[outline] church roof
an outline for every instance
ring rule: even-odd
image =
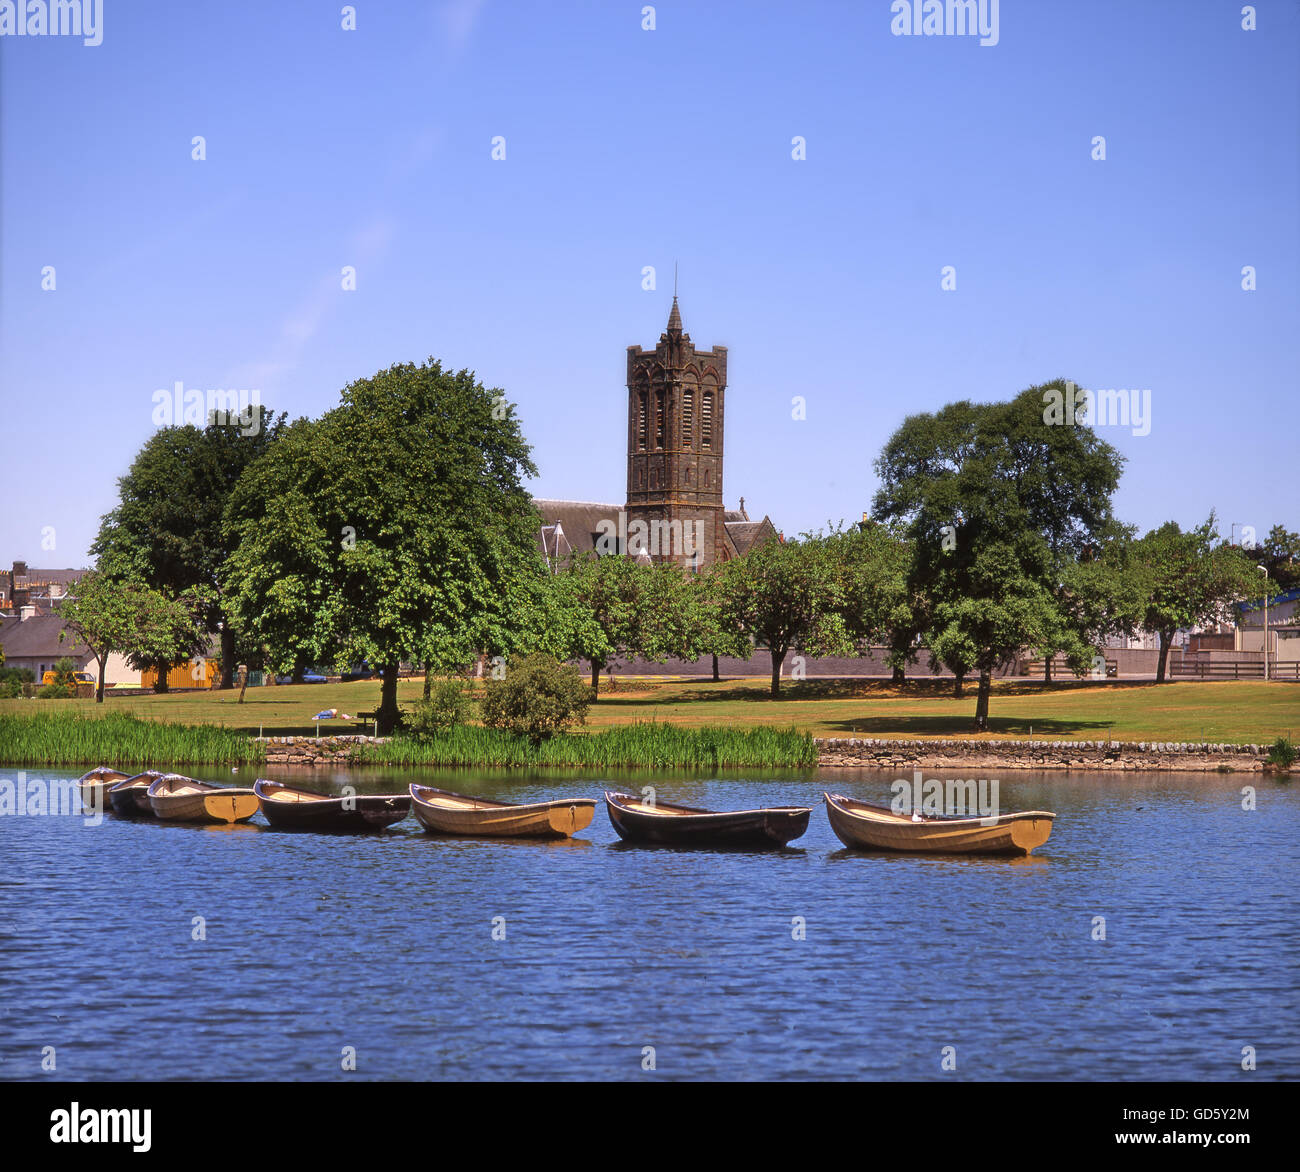
[[[533,504],[543,516],[544,524],[539,535],[539,546],[545,556],[553,558],[593,552],[600,533],[600,521],[607,520],[617,524],[618,515],[626,506],[619,504],[549,499],[534,499]],[[560,533],[554,531],[558,524]]]
[[[769,517],[765,515],[761,521],[734,521],[729,519],[725,521],[725,528],[735,547],[738,555],[742,556],[768,537],[776,537],[777,532]]]

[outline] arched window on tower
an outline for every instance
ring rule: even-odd
[[[664,446],[665,431],[664,408],[665,392],[661,389],[656,392],[655,399],[655,448],[661,450]]]
[[[701,407],[700,431],[701,435],[701,446],[707,448],[711,447],[713,421],[713,392],[706,389],[703,393]]]
[[[682,408],[682,445],[689,448],[693,442],[694,409],[695,395],[693,387],[688,386],[683,389]]]
[[[638,392],[637,404],[638,408],[636,429],[638,451],[647,449],[648,432],[647,391],[643,389]]]

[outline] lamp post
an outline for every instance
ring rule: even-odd
[[[1268,643],[1268,571],[1266,566],[1260,565],[1256,567],[1265,575],[1265,588],[1263,618],[1264,678],[1267,683],[1269,679],[1268,654],[1269,650]]]

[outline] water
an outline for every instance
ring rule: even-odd
[[[1300,804],[1295,785],[1247,775],[1017,774],[1001,779],[1002,809],[1055,809],[1052,838],[1031,860],[870,856],[842,850],[820,805],[822,788],[887,801],[892,775],[857,770],[683,779],[682,774],[521,774],[420,771],[310,774],[282,770],[281,778],[388,793],[412,780],[524,802],[654,784],[662,800],[721,809],[794,804],[817,805],[807,834],[783,853],[688,851],[620,845],[602,805],[579,839],[560,842],[445,840],[424,834],[412,819],[379,836],[341,837],[272,831],[263,824],[214,828],[67,817],[0,817],[0,1078],[127,1079],[869,1079],[1222,1080],[1292,1078],[1300,1055],[1296,939]],[[56,1075],[41,1075],[42,1048],[55,1046]],[[1257,810],[1242,811],[1242,786],[1258,787]],[[1242,1073],[1242,1047],[1255,1046],[1258,1071]],[[345,1047],[354,1047],[356,1072],[344,1074]],[[1096,916],[1105,916],[1105,941],[1093,940]],[[494,917],[504,917],[505,940],[493,940]],[[194,940],[194,917],[203,916],[206,940]],[[948,1046],[957,1070],[940,1069]]]

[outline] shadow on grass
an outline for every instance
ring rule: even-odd
[[[1112,722],[1071,719],[1054,719],[1038,717],[1026,719],[990,716],[984,734],[973,729],[973,713],[941,716],[911,716],[899,715],[855,718],[839,721],[822,721],[825,726],[836,729],[847,735],[901,737],[913,736],[922,737],[947,736],[970,738],[992,735],[1002,735],[1028,739],[1032,730],[1033,740],[1066,739],[1077,734],[1090,733],[1095,735],[1085,739],[1102,739],[1110,730]]]

